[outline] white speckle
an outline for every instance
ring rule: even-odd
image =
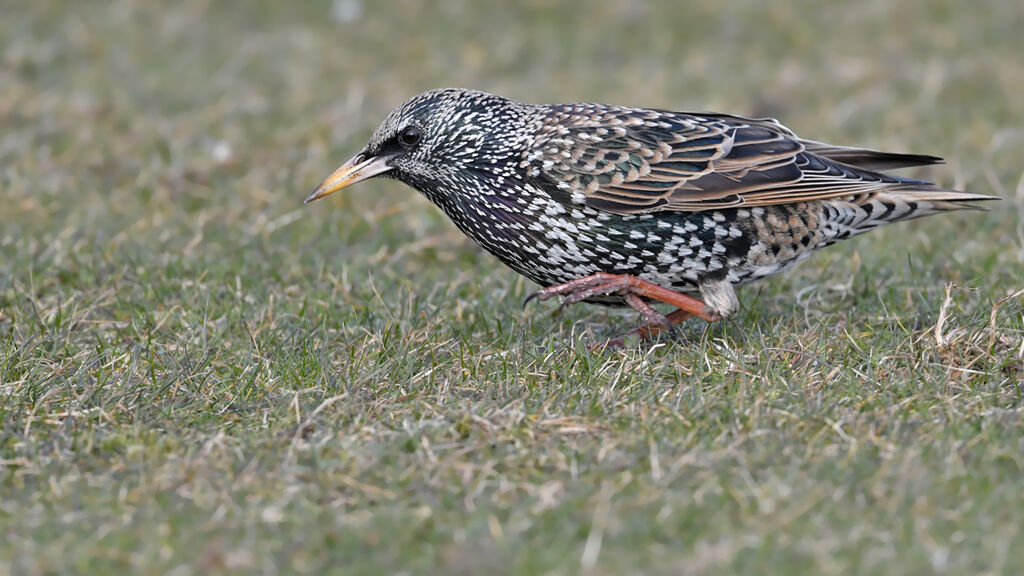
[[[549,202],[545,207],[544,213],[549,216],[554,216],[565,213],[565,208],[559,204],[555,202]]]

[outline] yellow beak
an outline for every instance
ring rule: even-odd
[[[303,203],[309,203],[338,191],[359,182],[393,169],[387,162],[391,156],[366,157],[360,153],[345,163],[329,176],[305,199]]]

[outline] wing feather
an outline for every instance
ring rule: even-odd
[[[832,146],[798,138],[794,133],[773,119],[753,119],[717,114],[690,114],[667,111],[573,104],[548,107],[540,135],[527,162],[535,168],[534,172],[572,199],[601,210],[623,214],[669,210],[698,211],[744,205],[759,206],[865,194],[888,188],[929,183],[873,171],[941,161],[931,156],[884,153],[866,149]]]

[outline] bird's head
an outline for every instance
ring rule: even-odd
[[[441,89],[428,91],[413,97],[393,110],[377,129],[362,150],[323,181],[306,199],[308,203],[364,180],[380,175],[398,179],[427,194],[451,190],[471,190],[481,173],[513,179],[526,146],[531,107],[508,99],[478,91],[462,89]]]

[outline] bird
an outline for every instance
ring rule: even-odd
[[[529,104],[473,89],[447,88],[426,91],[403,102],[386,117],[359,152],[330,175],[305,198],[306,204],[370,178],[391,178],[411,186],[434,204],[468,237],[512,269],[542,287],[526,299],[542,301],[562,296],[562,307],[578,302],[633,307],[646,323],[597,347],[620,347],[631,334],[645,341],[693,316],[712,323],[734,315],[740,306],[735,288],[784,271],[819,249],[890,223],[966,208],[997,197],[944,188],[924,180],[890,174],[895,169],[943,163],[940,157],[833,145],[801,138],[775,119],[586,103]],[[660,302],[676,308],[665,315],[651,305]]]

